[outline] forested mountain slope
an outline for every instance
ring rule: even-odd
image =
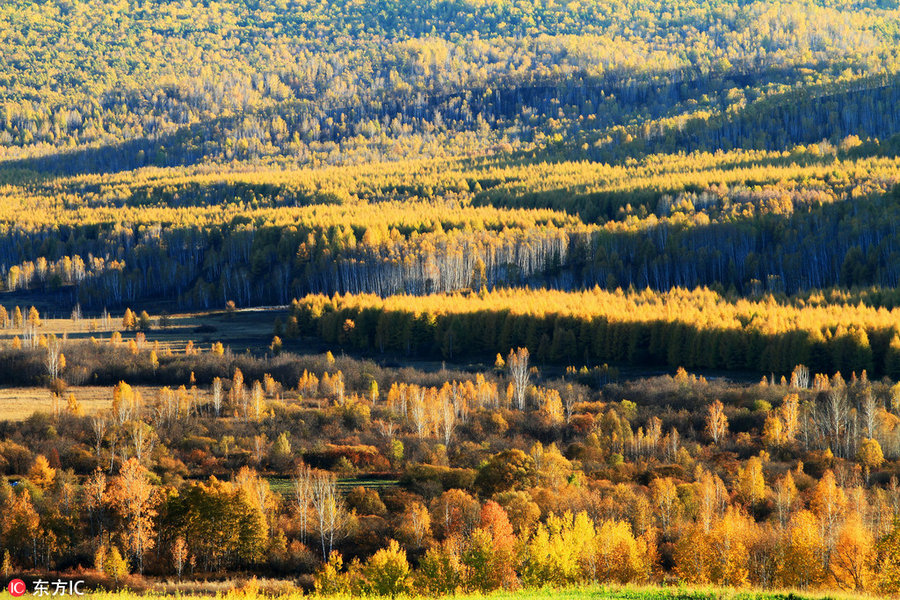
[[[485,594],[633,583],[714,585],[792,591],[900,593],[900,6],[896,0],[5,0],[0,8],[0,575],[84,579],[86,585],[233,598],[291,594],[299,584],[322,597]]]
[[[93,309],[169,299],[184,307],[284,303],[308,293],[421,294],[497,286],[580,288],[720,286],[743,294],[799,292],[813,288],[898,285],[898,59],[900,9],[887,2],[606,1],[330,2],[267,0],[252,3],[63,1],[36,3],[19,0],[0,9],[0,117],[0,288],[54,290]]]

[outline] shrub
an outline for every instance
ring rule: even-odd
[[[434,482],[438,484],[441,490],[456,489],[471,489],[476,479],[476,471],[469,469],[447,467],[435,465],[420,464],[411,466],[405,472],[402,479],[403,484],[418,488],[426,487],[426,482]]]

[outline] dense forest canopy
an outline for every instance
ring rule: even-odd
[[[52,292],[59,302],[92,310],[164,302],[181,309],[284,304],[307,294],[432,294],[508,287],[564,290],[710,288],[745,296],[806,294],[820,290],[900,286],[897,225],[900,100],[898,7],[888,2],[596,1],[238,2],[112,2],[108,1],[8,2],[0,10],[0,114],[0,288],[11,293]]]
[[[900,5],[887,0],[8,0],[0,11],[0,575],[70,573],[103,587],[153,587],[220,596],[236,577],[253,577],[239,596],[254,598],[264,586],[368,597],[655,583],[898,594],[900,585]]]
[[[287,334],[313,333],[328,341],[368,351],[392,351],[417,355],[439,355],[448,360],[460,355],[493,355],[513,346],[527,347],[540,362],[574,366],[614,363],[683,366],[713,369],[790,373],[797,364],[807,365],[818,373],[841,371],[900,377],[900,336],[895,332],[900,310],[864,304],[861,296],[845,298],[818,294],[781,301],[770,295],[755,301],[744,299],[729,300],[708,289],[686,290],[675,288],[665,293],[590,290],[585,292],[502,290],[476,295],[391,296],[385,299],[363,295],[325,297],[312,295],[294,303]]]
[[[9,49],[0,60],[0,141],[8,158],[24,157],[123,143],[146,151],[140,160],[130,157],[90,166],[95,170],[149,163],[281,156],[305,164],[311,142],[339,143],[353,137],[401,136],[405,128],[419,135],[489,126],[497,137],[532,143],[532,137],[585,119],[601,141],[611,126],[646,125],[661,117],[701,120],[767,107],[770,114],[782,110],[777,99],[801,90],[820,99],[885,85],[897,70],[897,6],[865,2],[492,2],[137,2],[67,1],[43,3],[17,1],[0,8],[2,44]],[[159,149],[174,144],[192,145],[192,156],[174,157]],[[841,127],[825,118],[833,131]],[[851,108],[866,109],[850,99]]]

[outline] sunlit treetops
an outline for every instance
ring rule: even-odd
[[[331,3],[266,1],[250,5],[236,2],[163,4],[88,0],[49,6],[23,1],[6,3],[0,13],[0,40],[9,51],[0,59],[0,155],[12,159],[129,143],[124,152],[113,149],[89,168],[105,170],[129,166],[279,158],[305,162],[344,160],[344,146],[372,145],[358,156],[436,153],[447,143],[474,153],[499,145],[526,147],[568,138],[575,131],[592,128],[579,115],[629,128],[657,118],[661,128],[684,125],[670,119],[714,116],[757,104],[758,98],[799,87],[860,81],[897,72],[897,9],[867,3],[673,2],[610,3],[593,0],[575,3],[521,2],[424,2]],[[567,92],[599,84],[602,93],[585,93],[583,106],[569,106],[570,93],[558,94],[548,106],[529,97],[534,90],[563,83]],[[499,99],[503,89],[523,88],[524,106],[510,109]],[[641,91],[656,86],[665,93],[644,98]],[[399,105],[428,109],[402,111]]]
[[[595,364],[609,361],[789,373],[798,363],[807,364],[817,372],[845,371],[900,374],[900,334],[897,327],[900,311],[845,303],[813,304],[801,299],[785,300],[768,295],[760,299],[728,299],[709,289],[687,290],[676,288],[663,293],[647,290],[639,292],[592,290],[577,293],[548,290],[502,289],[479,293],[420,296],[310,296],[294,302],[293,311],[300,332],[319,334],[326,340],[368,349],[447,354],[449,341],[466,346],[468,352],[495,353],[520,345],[528,347],[539,360],[568,364],[586,359]]]
[[[837,285],[896,285],[897,275],[889,241],[897,238],[896,158],[858,156],[833,147],[830,153],[745,151],[658,155],[616,166],[585,162],[533,163],[500,157],[404,162],[283,171],[243,166],[222,174],[209,168],[171,169],[148,168],[126,174],[77,176],[52,180],[27,176],[0,188],[0,230],[6,234],[0,247],[7,289],[76,284],[83,304],[133,301],[147,294],[179,289],[185,305],[283,303],[311,292],[406,292],[453,291],[473,286],[473,273],[484,263],[483,284],[522,285],[566,271],[570,287],[649,286],[660,289],[682,284],[734,286],[743,293],[758,289],[790,292]],[[83,275],[74,278],[65,261],[84,264]],[[861,249],[875,247],[877,254],[866,255]],[[267,284],[277,271],[278,287]]]
[[[496,286],[551,286],[569,289],[722,285],[742,293],[799,291],[836,286],[897,286],[898,282],[896,194],[900,129],[896,9],[868,2],[740,3],[726,0],[628,3],[392,2],[319,4],[281,1],[164,4],[81,0],[45,7],[20,0],[0,9],[0,39],[9,50],[0,60],[0,289],[72,288],[72,299],[94,308],[166,297],[186,307],[283,303],[309,293],[427,293]]]

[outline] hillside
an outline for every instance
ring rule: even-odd
[[[793,293],[833,287],[898,286],[896,195],[898,138],[897,8],[888,3],[652,2],[534,2],[308,3],[265,0],[255,3],[14,2],[0,8],[0,35],[6,45],[0,75],[0,201],[0,280],[5,290],[57,290],[61,302],[96,309],[165,301],[183,308],[284,304],[307,293],[433,293],[471,288],[475,266],[484,265],[484,285],[566,289],[721,286],[746,294],[762,291]]]
[[[95,597],[338,598],[369,597],[609,600],[804,600],[896,596],[900,589],[900,6],[896,0],[10,0],[0,3],[0,584],[35,589],[35,579],[81,580]]]

